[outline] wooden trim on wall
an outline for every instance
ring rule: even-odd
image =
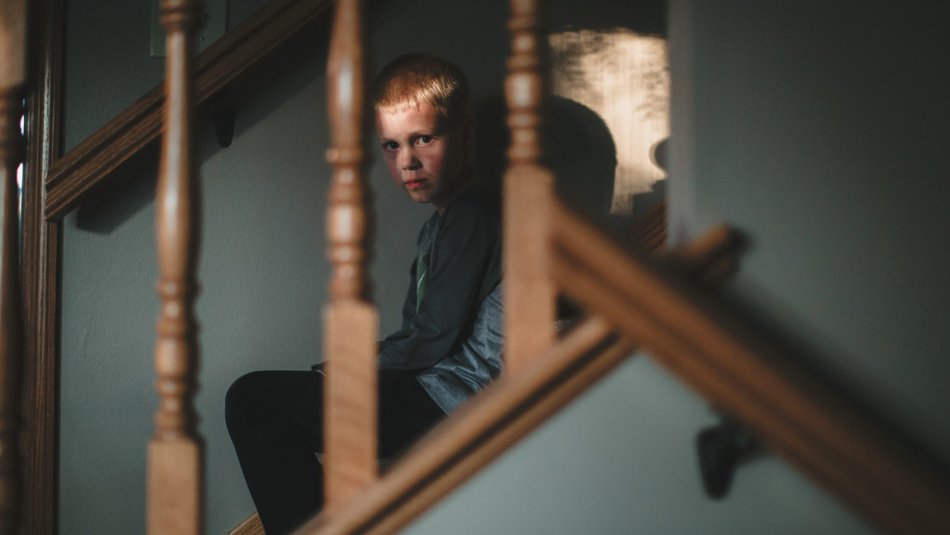
[[[22,234],[24,314],[24,376],[23,414],[25,421],[23,441],[25,479],[22,532],[34,535],[54,535],[57,531],[58,442],[59,330],[59,299],[61,222],[48,222],[44,208],[46,193],[43,185],[51,164],[61,152],[61,100],[63,69],[63,40],[65,21],[65,0],[43,0],[30,3],[31,35],[30,87],[27,94],[26,120],[25,125],[27,144],[24,172]]]
[[[107,178],[125,162],[158,139],[162,127],[161,118],[164,101],[163,85],[159,84],[51,165],[46,181],[47,194],[45,200],[47,220],[59,219],[78,204],[84,195]],[[193,104],[197,105],[207,100],[235,80],[322,14],[333,4],[333,0],[272,0],[244,22],[226,34],[198,56],[195,63]]]

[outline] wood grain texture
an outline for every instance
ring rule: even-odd
[[[509,113],[507,121],[511,132],[511,144],[508,151],[509,165],[504,177],[504,206],[503,210],[505,279],[505,373],[517,373],[527,365],[530,359],[540,354],[555,339],[556,293],[548,271],[550,253],[548,232],[550,223],[549,204],[553,197],[553,178],[548,170],[540,166],[541,146],[541,108],[547,96],[544,57],[544,42],[540,29],[540,17],[537,0],[512,0],[509,26],[513,51],[507,63],[508,73],[505,83],[505,92]]]
[[[22,453],[20,447],[21,418],[20,408],[23,377],[22,370],[22,310],[20,285],[19,210],[17,169],[23,157],[23,140],[19,124],[22,113],[22,90],[25,82],[27,25],[25,0],[10,0],[0,4],[0,194],[2,198],[0,202],[0,255],[0,534],[14,535],[20,529],[23,482]]]
[[[695,240],[668,253],[666,257],[675,269],[701,282],[713,282],[731,277],[737,272],[739,265],[738,261],[739,253],[745,248],[745,238],[736,230],[722,224],[711,229]]]
[[[147,519],[147,532],[151,535],[195,535],[202,533],[203,521],[202,503],[203,499],[203,453],[201,444],[192,440],[175,439],[162,441],[154,440],[148,446]]]
[[[370,215],[366,203],[363,150],[364,76],[361,2],[357,0],[339,0],[336,8],[328,64],[328,101],[332,146],[327,152],[327,160],[334,166],[327,217],[328,257],[333,267],[330,284],[331,300],[324,313],[324,354],[327,360],[327,383],[324,420],[326,457],[324,461],[326,509],[336,510],[377,479],[377,367],[378,311],[365,300]]]
[[[49,219],[59,219],[78,204],[85,194],[106,179],[125,162],[158,138],[162,127],[162,110],[165,104],[162,84],[149,91],[135,102],[53,164],[47,178],[46,214]],[[295,35],[327,10],[333,0],[272,0],[246,21],[232,30],[204,51],[195,61],[194,104],[202,103],[226,87],[266,57],[280,45]]]
[[[369,218],[366,202],[362,144],[364,96],[363,45],[361,35],[362,18],[359,0],[338,1],[334,19],[327,70],[328,109],[332,147],[326,151],[327,161],[334,167],[330,191],[327,220],[329,247],[329,259],[333,266],[330,290],[333,301],[360,300],[364,299]]]
[[[355,301],[347,301],[328,305],[324,318],[327,383],[324,423],[326,453],[323,460],[325,479],[326,509],[333,510],[342,506],[377,479],[378,456],[377,449],[377,352],[378,314],[374,306]]]
[[[254,513],[233,529],[228,532],[228,535],[265,535],[258,513]]]
[[[161,22],[166,32],[166,107],[156,202],[156,228],[159,270],[158,292],[161,302],[155,350],[156,389],[159,395],[159,406],[155,417],[156,431],[149,446],[147,528],[150,535],[196,535],[202,531],[202,448],[197,436],[194,400],[197,381],[198,353],[194,313],[195,281],[199,212],[195,166],[192,157],[191,119],[193,41],[200,10],[195,0],[163,0],[161,4]]]
[[[61,235],[61,222],[47,222],[44,211],[46,190],[43,186],[50,164],[61,152],[60,134],[64,23],[64,0],[40,0],[31,2],[32,37],[30,49],[34,59],[30,72],[31,90],[27,97],[27,115],[25,123],[27,154],[24,172],[22,233],[25,347],[24,437],[25,477],[22,532],[37,535],[57,534],[58,402],[59,297],[59,247]]]
[[[950,533],[950,484],[945,467],[924,460],[928,458],[896,440],[873,416],[855,406],[831,385],[799,364],[807,360],[764,335],[741,315],[643,258],[627,255],[566,208],[557,207],[555,278],[567,294],[594,313],[600,314],[716,406],[743,421],[774,450],[886,530],[898,533]]]

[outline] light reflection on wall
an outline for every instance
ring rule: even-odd
[[[553,92],[557,95],[581,103],[600,115],[610,131],[616,147],[617,164],[611,214],[632,214],[634,194],[652,191],[654,183],[665,178],[665,173],[652,160],[654,146],[669,135],[669,78],[666,44],[663,38],[639,35],[629,30],[618,29],[609,31],[578,30],[556,33],[549,36],[553,61],[552,78]]]

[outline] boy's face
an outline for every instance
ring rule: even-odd
[[[376,113],[378,139],[383,151],[383,158],[393,180],[404,189],[412,200],[419,203],[431,203],[439,210],[443,210],[465,184],[466,177],[464,176],[465,142],[463,132],[449,126],[447,121],[428,102],[403,108],[382,108]]]

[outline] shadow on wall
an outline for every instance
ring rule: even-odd
[[[76,227],[82,230],[99,234],[109,234],[122,223],[154,201],[160,146],[154,143],[125,163],[105,184],[100,186],[94,194],[88,196],[76,210]]]
[[[560,97],[552,97],[545,112],[542,145],[542,161],[554,174],[557,191],[562,201],[607,231],[622,232],[665,195],[664,181],[657,182],[643,204],[644,210],[636,210],[632,216],[619,216],[610,214],[617,162],[615,142],[606,124],[600,116],[588,107],[575,101]],[[499,186],[507,164],[507,148],[511,138],[505,120],[507,114],[506,105],[500,96],[476,103],[476,159],[481,179]],[[662,161],[658,151],[657,160]]]

